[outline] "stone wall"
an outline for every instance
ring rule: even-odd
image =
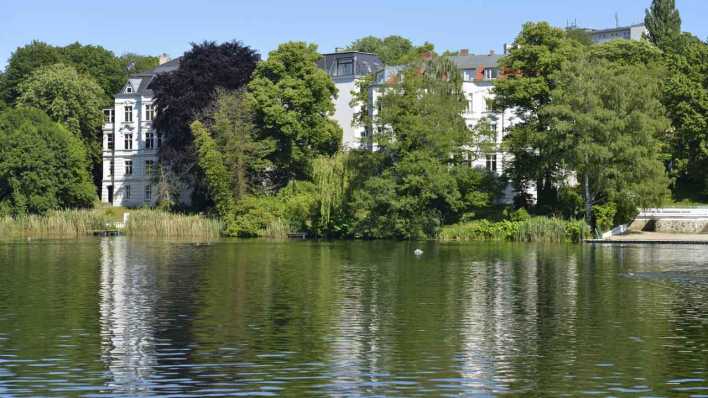
[[[675,233],[687,233],[694,234],[703,233],[708,227],[708,219],[661,219],[656,221],[656,232]]]

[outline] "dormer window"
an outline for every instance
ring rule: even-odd
[[[133,93],[133,90],[132,85],[131,87],[130,85],[126,87],[126,93]]]
[[[354,74],[353,62],[353,58],[341,58],[337,59],[337,63],[336,76],[349,76]]]

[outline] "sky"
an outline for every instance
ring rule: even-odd
[[[467,49],[472,53],[502,52],[503,43],[512,42],[524,22],[544,20],[562,28],[573,22],[582,27],[601,28],[615,27],[615,14],[622,26],[640,22],[651,0],[412,0],[405,1],[363,0],[350,1],[212,0],[152,0],[148,1],[64,0],[4,0],[0,10],[0,68],[4,68],[14,49],[37,39],[57,46],[76,42],[101,45],[119,55],[128,52],[150,55],[165,53],[173,57],[179,56],[190,47],[190,43],[211,40],[219,42],[237,39],[261,52],[264,56],[281,42],[300,40],[317,43],[321,52],[328,52],[366,35],[383,36],[397,34],[410,38],[415,43],[432,42],[437,51]],[[705,40],[708,36],[708,0],[676,0],[683,22],[683,29]]]

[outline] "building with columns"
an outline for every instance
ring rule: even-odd
[[[113,107],[104,110],[103,140],[102,146],[103,172],[101,191],[101,201],[116,206],[132,207],[153,206],[157,199],[157,189],[156,185],[158,154],[162,138],[152,125],[156,112],[153,93],[148,86],[158,74],[176,70],[179,66],[179,59],[168,61],[161,57],[162,64],[151,71],[132,75],[120,91],[114,97]]]

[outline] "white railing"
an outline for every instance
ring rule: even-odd
[[[661,219],[684,218],[708,218],[708,208],[656,208],[652,209],[642,209],[636,218],[641,219]]]

